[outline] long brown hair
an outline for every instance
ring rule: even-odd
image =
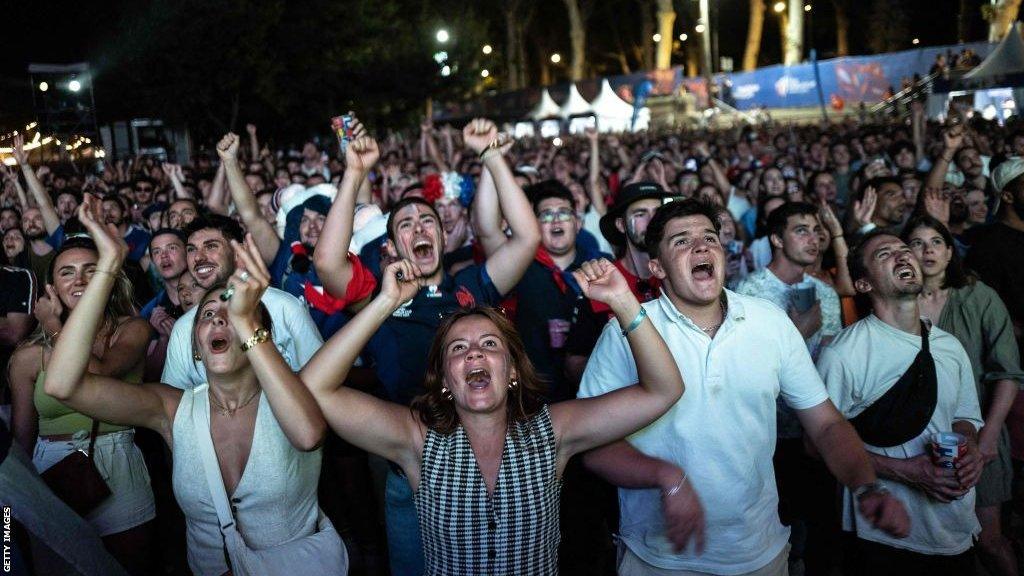
[[[542,407],[540,380],[526,353],[522,340],[509,320],[494,308],[478,306],[473,308],[460,310],[447,317],[437,330],[429,351],[425,383],[426,392],[413,400],[411,408],[419,412],[421,420],[425,426],[442,434],[451,434],[460,423],[453,401],[442,393],[445,364],[445,344],[448,334],[457,322],[470,316],[480,316],[488,319],[495,325],[509,352],[511,365],[515,368],[519,382],[509,390],[506,404],[509,427],[514,429],[513,424],[526,421]]]

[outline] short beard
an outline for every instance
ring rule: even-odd
[[[24,236],[25,234],[26,241],[30,242],[40,240],[44,240],[47,236],[45,230],[35,234],[31,234],[24,230],[23,229]]]

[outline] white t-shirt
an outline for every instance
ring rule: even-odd
[[[615,254],[614,248],[604,236],[600,228],[600,220],[602,216],[590,205],[584,215],[582,228],[590,232],[596,238],[599,250],[604,253],[611,255]]]
[[[823,338],[831,338],[841,330],[841,307],[839,297],[833,288],[823,281],[804,272],[801,282],[812,282],[815,286],[815,298],[820,305],[822,322],[821,328],[806,341],[812,358],[818,356]],[[738,293],[762,298],[768,300],[786,312],[789,307],[790,292],[795,289],[795,285],[786,284],[767,267],[752,273],[738,284],[736,289]]]
[[[271,336],[276,346],[290,367],[295,371],[300,370],[324,343],[305,305],[293,295],[270,286],[261,299],[272,319]],[[194,360],[192,349],[192,331],[197,308],[193,308],[175,322],[168,345],[165,363],[161,378],[162,382],[184,390],[208,382],[203,364]]]
[[[776,397],[781,393],[786,402],[795,409],[809,409],[828,399],[802,338],[786,315],[767,301],[726,291],[728,306],[726,319],[713,341],[688,318],[679,313],[666,294],[644,305],[652,322],[666,342],[682,374],[686,389],[680,400],[661,418],[627,439],[642,453],[672,462],[687,471],[689,481],[701,497],[706,516],[706,550],[698,557],[692,547],[677,555],[665,537],[660,490],[619,489],[621,537],[631,550],[645,562],[664,569],[697,571],[728,575],[750,572],[766,566],[785,547],[790,534],[778,518],[778,497],[772,463],[776,440]],[[604,330],[587,365],[580,388],[580,397],[592,397],[638,382],[636,364],[614,320]]]
[[[864,411],[893,386],[914,360],[921,348],[921,337],[895,328],[871,315],[843,330],[821,353],[818,366],[832,400],[843,415],[852,418]],[[886,479],[882,483],[905,505],[911,520],[911,534],[905,539],[894,538],[874,528],[861,517],[849,490],[844,488],[843,507],[844,530],[855,531],[860,538],[924,554],[953,555],[963,553],[972,546],[972,538],[981,531],[975,513],[975,490],[971,490],[962,499],[945,504],[931,499],[923,492],[894,480]],[[936,409],[926,428],[917,438],[898,446],[886,448],[864,445],[869,452],[899,459],[911,458],[928,452],[929,437],[934,433],[951,431],[953,422],[960,420],[969,421],[980,429],[982,421],[970,360],[957,338],[935,326],[929,332],[929,347],[935,363],[938,383],[938,397]]]

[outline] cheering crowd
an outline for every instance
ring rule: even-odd
[[[969,574],[1015,575],[1024,494],[1015,489],[1024,471],[1024,403],[1018,403],[1024,274],[1024,129],[973,119],[935,124],[916,103],[909,120],[808,126],[748,126],[729,131],[608,135],[589,127],[581,136],[511,139],[487,119],[473,119],[460,130],[423,123],[418,137],[372,135],[355,117],[342,144],[271,150],[248,125],[246,135],[229,134],[184,167],[144,157],[116,161],[94,172],[59,164],[33,166],[18,135],[0,194],[3,265],[0,271],[0,360],[6,365],[0,402],[0,504],[10,507],[16,525],[13,555],[26,574],[394,574],[620,574],[624,575]],[[955,437],[953,459],[938,459],[935,438]]]

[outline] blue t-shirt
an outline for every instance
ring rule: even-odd
[[[370,362],[383,386],[383,396],[391,401],[407,405],[417,396],[423,393],[428,351],[438,328],[445,317],[458,309],[482,305],[496,306],[502,298],[483,265],[470,265],[453,276],[446,272],[440,285],[421,288],[411,302],[397,309],[373,336],[364,350],[364,359]]]

